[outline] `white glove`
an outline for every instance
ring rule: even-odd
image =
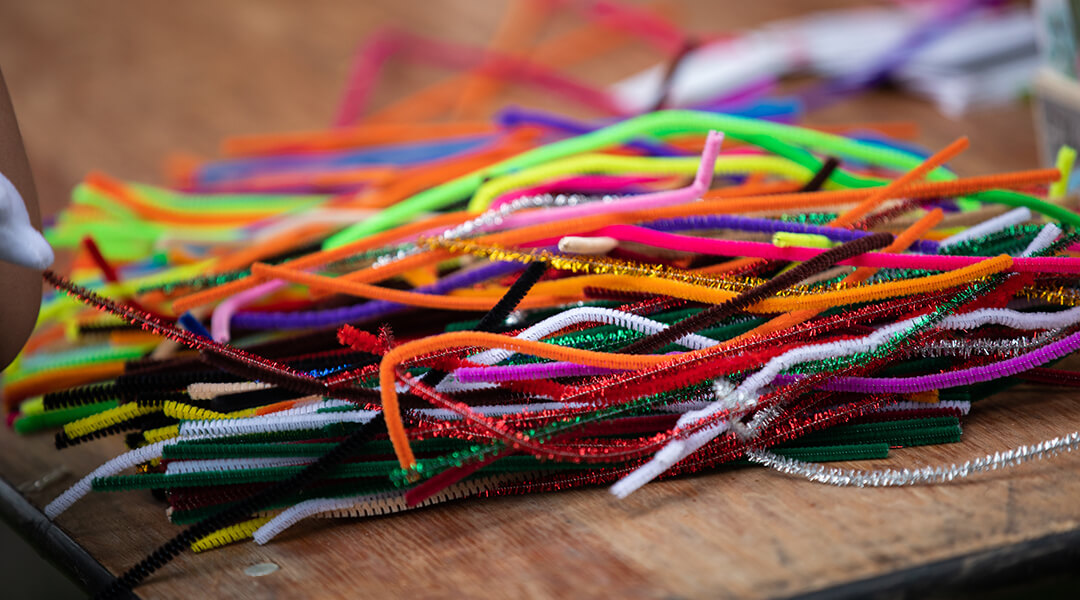
[[[32,226],[23,200],[19,192],[6,176],[0,173],[0,260],[40,271],[46,270],[54,261],[54,251],[40,233]]]

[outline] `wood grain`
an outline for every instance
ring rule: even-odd
[[[624,502],[615,502],[604,489],[454,503],[381,519],[306,523],[264,547],[247,543],[200,555],[183,555],[138,590],[147,598],[324,596],[343,597],[772,597],[817,589],[1079,527],[1080,456],[1068,455],[947,486],[870,490],[835,489],[748,467],[650,485]],[[202,0],[179,3],[81,2],[16,2],[2,2],[0,58],[22,127],[46,215],[62,206],[72,185],[93,168],[131,179],[158,181],[160,160],[177,150],[210,155],[225,135],[321,127],[330,120],[356,42],[378,27],[390,24],[433,35],[480,44],[491,36],[506,3],[459,0],[431,4],[411,1],[222,3]],[[946,120],[927,104],[892,92],[873,92],[809,116],[808,123],[910,118],[922,124],[921,142],[937,148],[966,133],[973,147],[953,163],[963,175],[1034,167],[1036,146],[1026,106],[980,111],[957,121]],[[959,461],[1080,429],[1076,394],[1021,387],[977,405],[967,420],[962,444],[895,450],[891,458],[860,467],[913,466]],[[141,493],[94,494],[60,517],[59,524],[113,572],[121,572],[178,530],[165,521],[164,507]],[[27,495],[38,507],[122,448],[116,439],[56,452],[47,435],[18,439],[6,428],[0,435],[0,474],[16,485],[28,484]],[[844,6],[852,2],[786,2],[729,4],[703,1],[681,4],[682,20],[698,31],[736,29],[810,9]],[[640,48],[582,66],[576,75],[609,82],[656,59]],[[388,74],[376,102],[383,103],[444,75],[424,68],[403,67]],[[281,570],[258,579],[243,575],[244,568],[266,560],[280,565]],[[48,474],[54,480],[38,489],[28,485]],[[531,94],[515,92],[513,99],[530,100]]]

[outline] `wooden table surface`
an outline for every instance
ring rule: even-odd
[[[143,597],[188,598],[200,593],[221,597],[446,597],[776,597],[829,589],[837,595],[920,588],[1009,565],[1027,554],[1055,551],[1076,542],[1080,507],[1080,455],[1067,455],[950,485],[896,489],[841,489],[795,480],[760,468],[744,468],[653,484],[620,503],[602,489],[455,503],[377,519],[305,523],[263,547],[248,542],[201,555],[184,554],[137,590]],[[46,216],[62,206],[71,187],[91,168],[136,180],[160,181],[160,162],[175,150],[212,156],[221,137],[232,134],[317,128],[329,123],[356,43],[382,24],[480,45],[488,40],[506,7],[503,2],[382,0],[308,3],[224,3],[205,0],[170,3],[93,2],[30,2],[0,1],[0,61],[19,117]],[[971,136],[972,148],[952,164],[963,175],[1036,166],[1030,110],[1021,105],[976,112],[957,121],[946,120],[927,104],[892,92],[874,92],[809,115],[807,123],[911,119],[923,125],[919,142],[938,148],[962,133]],[[1080,430],[1080,409],[1073,394],[1021,386],[974,406],[960,444],[895,450],[888,460],[858,464],[863,467],[907,467],[958,461]],[[57,524],[112,573],[121,572],[178,530],[164,519],[163,507],[142,493],[94,494],[60,517]],[[123,447],[113,438],[57,452],[48,434],[19,439],[6,427],[0,433],[0,475],[39,507]],[[721,3],[704,0],[675,7],[697,32],[740,29],[808,9],[844,6],[852,2]],[[638,49],[583,65],[574,74],[600,82],[613,81],[657,59],[650,51]],[[424,68],[400,66],[386,74],[376,102],[389,101],[443,74]],[[244,574],[245,567],[271,561],[281,569],[258,579]]]

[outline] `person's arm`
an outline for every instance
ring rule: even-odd
[[[18,353],[31,333],[37,318],[42,292],[42,280],[39,270],[0,260],[0,354],[0,368],[5,368]],[[14,186],[25,205],[26,214],[34,228],[40,229],[41,224],[36,193],[19,129],[3,77],[0,72],[0,171]],[[21,207],[13,205],[20,200],[7,194],[0,201],[11,203],[0,208],[0,244],[17,245],[19,263],[37,263],[37,267],[44,268],[51,260],[51,249],[47,257],[42,256],[43,249],[22,230],[3,227],[4,221],[11,222],[22,218]],[[2,179],[0,185],[5,185]]]

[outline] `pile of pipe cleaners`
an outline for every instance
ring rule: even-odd
[[[199,551],[250,538],[262,545],[305,518],[381,515],[446,501],[600,486],[623,498],[650,481],[748,463],[835,485],[880,486],[943,482],[1076,447],[1077,433],[961,464],[913,470],[839,470],[820,463],[883,458],[893,448],[960,441],[962,419],[984,398],[1020,382],[1077,387],[1080,374],[1052,367],[1080,346],[1080,215],[1065,206],[1065,187],[1075,153],[1064,148],[1057,168],[960,177],[944,165],[969,145],[963,137],[933,153],[913,145],[914,127],[900,122],[800,128],[802,103],[759,81],[677,109],[662,95],[652,111],[629,115],[609,93],[559,74],[573,60],[643,38],[673,57],[668,80],[690,45],[684,33],[642,9],[596,1],[606,7],[579,29],[535,47],[529,58],[388,32],[361,49],[338,119],[329,130],[230,138],[220,159],[171,164],[167,188],[90,173],[45,236],[73,257],[67,275],[50,272],[37,330],[2,382],[11,425],[23,435],[51,429],[64,453],[107,436],[123,436],[129,449],[79,480],[45,508],[52,519],[92,492],[151,490],[168,503],[167,517],[183,530],[117,581],[129,589],[184,549]],[[467,90],[475,105],[508,81],[525,83],[607,115],[593,122],[511,106],[492,119],[430,120]],[[392,50],[466,71],[374,113],[364,108],[382,63]],[[805,97],[848,93],[828,82]],[[618,26],[621,35],[598,36],[596,31]]]

